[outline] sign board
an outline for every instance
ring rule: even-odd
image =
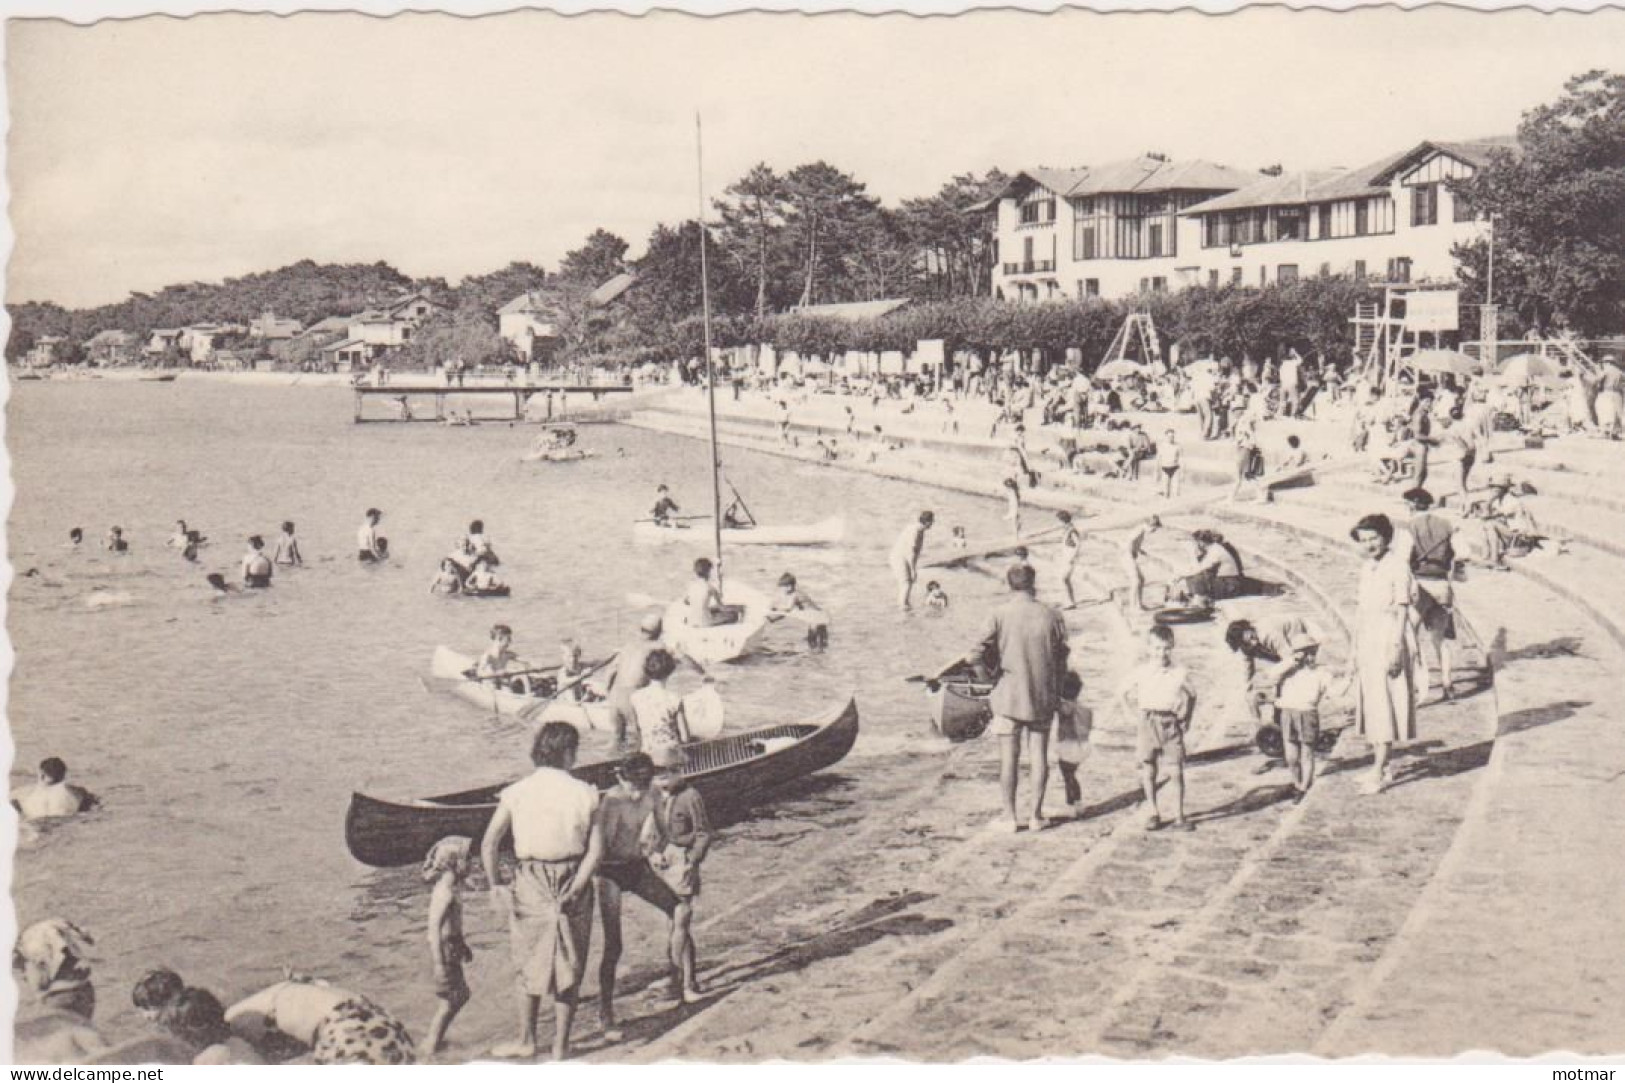
[[[921,369],[939,368],[944,364],[946,356],[944,340],[918,340],[911,359],[912,363],[911,367],[917,367]]]
[[[1404,319],[1405,330],[1413,332],[1452,332],[1458,329],[1459,294],[1457,290],[1418,290],[1405,295],[1406,313]]]

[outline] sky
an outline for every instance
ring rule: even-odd
[[[1280,163],[1289,169],[1360,165],[1423,140],[1511,134],[1525,109],[1557,98],[1567,77],[1590,68],[1625,69],[1625,10],[1573,13],[1384,8],[1348,13],[1255,9],[1229,15],[982,12],[953,17],[763,14],[725,16],[515,13],[477,18],[403,13],[387,19],[336,13],[159,17],[77,26],[41,19],[6,23],[10,208],[14,237],[6,299],[91,306],[178,282],[209,281],[297,262],[388,262],[410,275],[458,279],[526,259],[552,269],[596,227],[624,236],[638,255],[653,226],[693,217],[697,209],[695,114],[704,116],[704,187],[712,197],[759,161],[782,171],[819,158],[853,174],[886,202],[931,194],[957,172],[1102,163],[1150,151],[1250,168]]]

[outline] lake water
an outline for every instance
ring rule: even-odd
[[[625,595],[675,596],[689,579],[692,549],[633,546],[628,522],[645,513],[663,480],[686,510],[709,510],[706,445],[613,425],[583,428],[581,442],[599,457],[560,466],[519,462],[536,429],[488,423],[472,429],[351,424],[352,397],[334,388],[254,387],[183,378],[177,383],[38,383],[14,388],[7,425],[16,492],[9,533],[13,567],[44,573],[13,584],[8,623],[17,658],[8,701],[20,785],[43,756],[60,755],[106,810],[50,828],[18,852],[13,891],[20,925],[52,914],[79,922],[99,940],[100,1025],[114,1039],[137,1030],[127,991],[143,969],[164,964],[230,998],[277,978],[286,963],[375,995],[419,1030],[433,1003],[423,976],[423,887],[413,870],[370,871],[348,856],[341,829],[351,789],[402,799],[515,777],[527,770],[528,732],[421,685],[437,643],[477,652],[493,621],[513,625],[519,653],[552,662],[560,636],[576,635],[590,656],[615,647],[643,614]],[[728,576],[766,589],[786,569],[832,614],[832,649],[809,656],[792,626],[770,632],[766,654],[720,669],[730,728],[810,716],[852,690],[863,714],[855,752],[830,773],[849,781],[848,808],[806,800],[796,811],[814,830],[758,839],[761,858],[785,870],[822,845],[820,828],[861,813],[865,793],[881,793],[942,746],[928,734],[922,694],[902,677],[936,668],[971,644],[999,585],[961,572],[948,584],[956,603],[946,614],[905,616],[897,612],[884,554],[903,525],[926,505],[938,510],[937,546],[957,523],[977,541],[1003,538],[997,503],[727,450],[727,471],[762,522],[806,522],[845,512],[848,541],[834,551],[740,550],[729,557]],[[426,593],[438,561],[473,518],[483,518],[515,591],[509,600],[443,599]],[[249,533],[274,538],[281,520],[295,520],[308,567],[279,573],[271,591],[215,602],[202,576],[216,570],[233,579]],[[356,564],[353,535],[367,506],[383,508],[392,563],[380,569]],[[749,823],[730,831],[706,875],[740,880],[756,875]],[[162,545],[179,517],[212,539],[195,566]],[[133,552],[119,559],[97,551],[102,534],[121,524]],[[508,1026],[506,992],[471,1006]],[[62,547],[71,526],[86,530],[85,553]]]

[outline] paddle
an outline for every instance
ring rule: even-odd
[[[528,719],[552,704],[566,693],[611,664],[618,658],[618,651],[558,687],[552,695],[540,700],[533,706],[527,707],[522,715]]]
[[[685,515],[681,516],[672,516],[662,520],[658,520],[651,517],[647,517],[633,520],[634,523],[678,522],[685,521],[693,521],[708,520],[713,517],[709,515]]]

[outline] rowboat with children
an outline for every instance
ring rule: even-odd
[[[850,698],[817,717],[800,722],[773,724],[715,739],[683,746],[682,776],[698,790],[712,813],[722,817],[772,797],[778,789],[841,761],[853,747],[859,731],[859,714],[854,700]],[[346,844],[356,860],[378,868],[419,863],[438,840],[450,835],[481,839],[506,782],[470,790],[404,802],[391,802],[357,792],[352,795],[345,822]],[[604,790],[616,784],[617,759],[578,766],[572,774]]]
[[[430,675],[438,680],[451,682],[451,692],[486,712],[530,720],[546,708],[558,697],[561,684],[558,665],[528,670],[523,675],[509,678],[476,678],[475,673],[476,659],[441,645],[436,647],[431,662]],[[568,719],[580,729],[609,729],[608,714],[581,712],[579,716]],[[584,664],[585,671],[592,672],[605,667],[612,659],[605,658]]]

